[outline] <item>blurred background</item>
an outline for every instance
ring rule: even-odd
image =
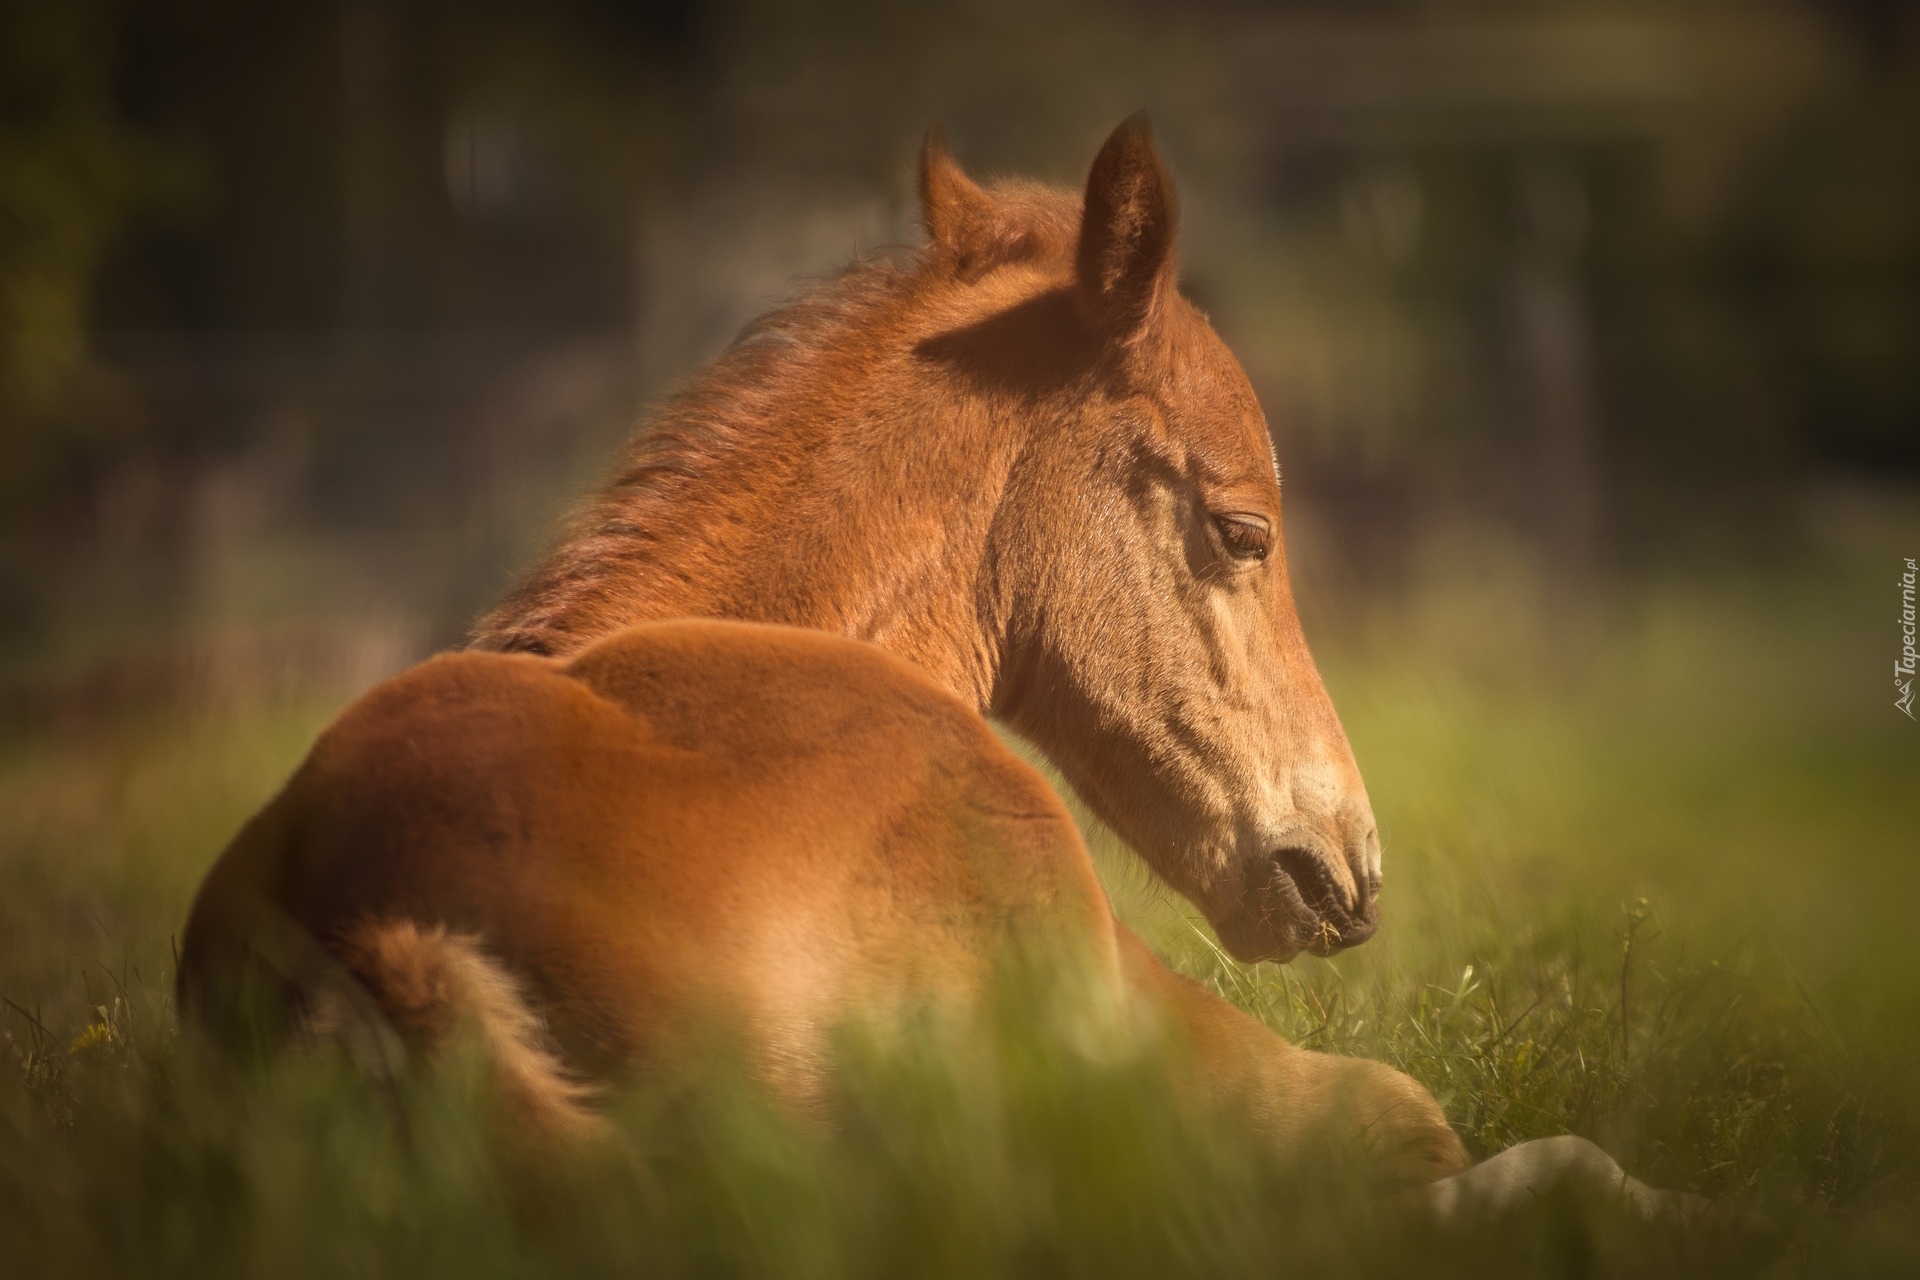
[[[263,6],[215,0],[6,0],[0,40],[0,654],[3,704],[30,718],[68,702],[157,692],[196,671],[339,663],[351,682],[448,643],[529,563],[651,399],[802,281],[877,247],[917,239],[910,178],[921,131],[938,119],[971,169],[1077,183],[1107,129],[1144,105],[1183,190],[1186,282],[1242,356],[1276,428],[1301,570],[1340,598],[1403,584],[1436,526],[1466,515],[1579,595],[1650,564],[1793,556],[1814,521],[1920,477],[1920,25],[1902,0],[1276,4],[880,3],[306,0]]]
[[[1307,633],[1368,780],[1388,853],[1386,921],[1374,942],[1337,959],[1249,969],[1224,960],[1196,916],[1087,823],[1119,909],[1167,958],[1301,1043],[1387,1059],[1431,1085],[1475,1152],[1566,1130],[1597,1138],[1640,1177],[1853,1215],[1852,1254],[1807,1237],[1808,1274],[1908,1274],[1920,1252],[1920,969],[1912,960],[1919,729],[1894,709],[1901,571],[1920,551],[1920,7],[1905,0],[1354,0],[1308,4],[964,0],[619,4],[609,0],[0,0],[0,1059],[0,1229],[110,1260],[46,1273],[148,1271],[159,1240],[194,1274],[221,1232],[253,1233],[289,1275],[364,1270],[365,1223],[389,1214],[381,1183],[327,1165],[333,1112],[243,1111],[173,1058],[172,941],[205,867],[349,697],[464,633],[542,551],[652,402],[805,280],[919,236],[911,183],[921,134],[940,120],[969,170],[1078,184],[1107,131],[1144,106],[1182,191],[1184,278],[1253,377],[1284,466],[1289,563]],[[308,1160],[323,1212],[293,1231],[274,1169]],[[770,1191],[712,1229],[722,1251],[779,1217]],[[452,1212],[462,1240],[502,1229],[485,1199]],[[1064,1188],[1113,1157],[1063,1145]],[[1186,1194],[1211,1184],[1175,1161],[1153,1175]],[[795,1274],[772,1244],[766,1274]]]

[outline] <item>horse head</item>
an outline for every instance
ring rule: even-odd
[[[1067,209],[1027,186],[984,190],[959,170],[937,133],[929,138],[922,166],[922,198],[933,256],[981,312],[921,343],[922,352],[971,376],[980,397],[1000,397],[1027,418],[984,548],[986,610],[1002,646],[991,710],[1031,739],[1057,764],[1083,799],[1170,883],[1202,909],[1230,951],[1244,960],[1330,952],[1365,940],[1376,928],[1381,850],[1365,786],[1304,639],[1290,589],[1282,530],[1281,491],[1267,424],[1242,368],[1204,316],[1176,287],[1176,194],[1141,118],[1122,123],[1094,160],[1083,200]]]

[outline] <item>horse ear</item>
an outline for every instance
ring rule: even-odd
[[[949,150],[943,128],[936,122],[928,129],[923,145],[919,170],[919,188],[923,220],[930,239],[949,248],[959,248],[990,214],[991,198],[965,174]]]
[[[1077,256],[1078,285],[1085,303],[1113,331],[1130,337],[1148,325],[1165,293],[1173,287],[1177,206],[1172,182],[1154,147],[1145,112],[1131,116],[1115,129],[1096,156],[1089,175]]]

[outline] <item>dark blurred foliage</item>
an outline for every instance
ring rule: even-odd
[[[0,434],[0,509],[30,520],[68,453],[104,453],[120,443],[111,434],[121,407],[104,404],[87,384],[92,286],[111,247],[137,233],[141,219],[183,194],[185,167],[129,119],[114,90],[118,39],[113,15],[100,6],[8,4],[0,12],[0,411],[5,428]]]
[[[1920,469],[1920,25],[1904,3],[1618,3],[1112,4],[975,0],[941,4],[444,0],[0,0],[0,532],[0,634],[26,636],[103,563],[143,565],[123,589],[162,602],[181,598],[206,542],[296,526],[388,540],[373,560],[445,636],[498,590],[583,475],[572,459],[602,456],[642,398],[667,386],[800,277],[914,232],[908,180],[920,131],[939,118],[973,167],[1075,182],[1107,127],[1144,104],[1184,187],[1189,284],[1241,352],[1274,421],[1290,489],[1326,519],[1359,572],[1388,568],[1427,517],[1462,510],[1510,524],[1574,575],[1701,545],[1762,552],[1792,545],[1792,499],[1808,480],[1838,471],[1912,478]]]

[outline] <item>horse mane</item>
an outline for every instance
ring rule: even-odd
[[[726,349],[645,414],[617,470],[602,492],[602,500],[643,488],[658,474],[689,474],[716,456],[726,456],[755,427],[769,424],[772,404],[801,384],[816,357],[838,348],[849,334],[869,332],[914,302],[943,276],[974,284],[1001,267],[1053,257],[1068,263],[1078,226],[1080,199],[1073,193],[1026,180],[1009,180],[990,187],[995,217],[965,245],[883,246],[802,287],[799,292],[743,326]]]
[[[864,255],[745,325],[724,351],[644,413],[613,474],[571,519],[553,552],[472,628],[473,648],[549,654],[562,634],[585,642],[570,619],[612,604],[613,580],[661,540],[657,530],[713,476],[735,470],[743,457],[766,458],[759,446],[790,423],[796,408],[818,398],[822,365],[872,335],[897,327],[904,314],[943,284],[975,285],[1000,268],[1022,263],[1044,263],[1070,269],[1081,207],[1077,195],[1041,184],[1013,180],[991,188],[994,217],[961,245],[932,240],[918,247],[887,246]]]
[[[720,355],[689,377],[678,389],[644,413],[618,467],[601,492],[602,501],[643,490],[663,476],[698,474],[705,463],[728,456],[760,430],[777,424],[779,402],[807,381],[812,365],[825,354],[838,349],[849,335],[870,330],[910,299],[919,277],[916,251],[889,246],[804,286],[799,292],[743,326]]]

